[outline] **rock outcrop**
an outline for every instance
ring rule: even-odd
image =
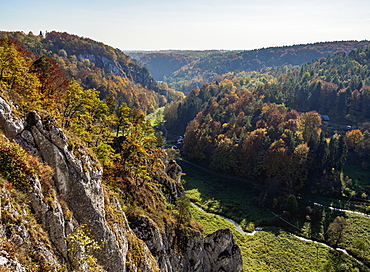
[[[204,245],[205,255],[205,260],[208,260],[209,266],[211,269],[208,271],[242,271],[242,261],[240,249],[234,242],[233,235],[230,229],[221,229],[205,237]]]
[[[128,64],[122,63],[116,60],[111,59],[101,55],[94,54],[88,53],[80,54],[78,56],[79,60],[87,59],[94,63],[98,67],[102,69],[108,73],[112,73],[128,78],[136,83],[140,83],[141,84],[149,89],[153,90],[161,94],[164,94],[155,80],[150,74],[149,70],[145,67],[141,66],[134,60]]]
[[[34,180],[33,189],[28,195],[29,200],[39,222],[47,233],[54,249],[50,251],[45,247],[40,247],[40,252],[54,260],[73,268],[73,260],[69,260],[67,237],[82,225],[88,226],[95,240],[104,244],[103,248],[95,254],[98,262],[107,271],[159,271],[171,272],[178,271],[225,271],[236,272],[241,271],[241,256],[239,248],[235,244],[230,230],[220,230],[206,237],[200,234],[192,238],[187,238],[184,249],[174,248],[174,240],[173,233],[166,233],[165,229],[161,229],[149,217],[139,216],[128,223],[126,216],[118,200],[113,197],[107,198],[101,181],[103,170],[100,165],[88,151],[83,148],[76,148],[70,150],[67,137],[63,131],[55,126],[52,119],[43,119],[35,112],[30,113],[26,120],[17,119],[12,117],[12,108],[4,99],[0,98],[0,129],[7,138],[16,142],[48,164],[54,170],[53,185],[57,197],[51,201],[46,201],[42,187],[38,179]],[[155,178],[171,196],[170,201],[185,194],[179,182],[179,175],[182,169],[174,162],[170,162],[166,167],[162,176]],[[140,240],[141,254],[146,261],[138,267],[132,264],[128,256],[129,237]],[[18,271],[26,271],[19,262],[11,258],[7,252],[0,251],[0,267],[8,267]],[[111,217],[107,212],[107,206],[117,214],[119,219]],[[66,216],[64,205],[72,212],[72,216]]]
[[[234,242],[233,235],[230,229],[221,229],[205,237],[199,235],[187,240],[186,246],[182,251],[178,252],[174,251],[170,246],[174,243],[174,238],[165,233],[161,234],[158,228],[150,218],[143,216],[139,216],[131,220],[130,225],[137,236],[144,241],[157,260],[161,271],[166,272],[184,271],[188,272],[227,271],[239,272],[242,271],[242,261],[240,249]]]
[[[68,150],[67,139],[62,130],[55,127],[51,121],[41,122],[40,116],[36,113],[30,113],[27,119],[27,125],[20,135],[16,136],[17,141],[40,157],[54,169],[54,181],[56,192],[68,204],[68,208],[73,212],[73,217],[79,225],[83,224],[88,226],[96,240],[104,242],[104,247],[97,255],[98,261],[109,271],[126,271],[124,266],[127,247],[122,248],[117,240],[126,241],[125,237],[117,237],[109,227],[105,217],[104,200],[104,195],[101,182],[102,170],[99,164],[87,153],[83,150],[78,150],[75,154]],[[34,194],[34,208],[37,212],[49,234],[51,239],[57,247],[59,252],[65,256],[67,247],[65,239],[68,235],[68,225],[62,213],[62,209],[56,204],[53,209],[44,206],[46,204],[39,200],[43,199]]]

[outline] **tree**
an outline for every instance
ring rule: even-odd
[[[131,124],[129,118],[131,113],[131,109],[128,107],[126,103],[122,103],[119,108],[118,111],[118,121],[116,125],[116,137],[118,137],[121,131],[122,135],[125,135],[126,132],[125,131]]]
[[[77,272],[84,271],[101,272],[106,271],[97,263],[97,259],[93,255],[94,251],[101,250],[102,247],[95,241],[86,226],[82,224],[82,226],[78,228],[72,233],[67,236],[66,240],[68,244],[68,254],[73,266],[73,271]]]
[[[161,158],[164,157],[164,151],[157,146],[158,141],[154,133],[154,129],[150,125],[149,121],[145,120],[143,113],[140,109],[129,109],[124,105],[120,107],[121,111],[120,120],[119,122],[124,129],[122,132],[122,142],[120,148],[120,159],[118,162],[122,169],[123,174],[135,181],[135,186],[140,186],[160,169],[164,167]]]
[[[235,159],[233,156],[233,144],[232,140],[226,137],[222,134],[220,134],[217,139],[217,143],[216,144],[217,146],[212,156],[212,161],[211,159],[210,167],[211,167],[216,170],[226,171],[230,169],[231,165],[233,165],[233,159]]]
[[[108,167],[112,166],[113,161],[116,157],[113,149],[109,144],[112,140],[111,132],[116,122],[116,116],[110,112],[108,105],[99,98],[99,92],[93,89],[84,90],[75,80],[72,80],[67,89],[66,97],[61,106],[62,122],[63,126],[77,134],[80,138],[86,142],[88,146],[92,148],[95,153],[102,164]]]
[[[328,239],[329,243],[333,245],[335,247],[337,247],[340,242],[342,241],[344,233],[348,228],[350,226],[349,224],[343,216],[337,216],[332,223],[331,222],[328,228]]]
[[[85,90],[73,79],[69,84],[67,91],[66,97],[62,105],[62,109],[61,109],[63,121],[63,125],[65,128],[69,128],[73,122],[77,121],[78,118],[86,114],[89,108],[93,107],[94,103],[94,99],[98,97],[98,92],[93,89]]]
[[[29,70],[30,72],[35,74],[38,78],[41,84],[39,88],[42,94],[48,99],[61,99],[65,95],[65,91],[68,85],[70,80],[65,73],[54,60],[48,58],[44,55],[34,61]]]
[[[242,145],[239,155],[240,165],[238,172],[242,175],[248,177],[259,178],[263,171],[264,157],[266,152],[265,150],[265,146],[268,141],[267,131],[263,128],[258,128],[250,133],[247,138]]]
[[[289,195],[286,201],[286,208],[290,213],[290,214],[294,216],[297,213],[298,209],[298,203],[296,197],[293,195]]]
[[[188,225],[190,223],[191,217],[192,216],[191,213],[190,209],[191,205],[190,199],[188,197],[184,196],[185,197],[179,197],[176,201],[176,205],[178,213],[177,214],[179,223],[184,225]]]
[[[321,119],[317,112],[309,112],[305,113],[302,113],[299,118],[300,131],[303,139],[306,142],[310,141],[311,139],[315,142],[317,142],[319,138],[321,131],[320,127],[321,125]]]
[[[33,109],[35,109],[36,102],[40,102],[41,98],[40,94],[37,90],[40,84],[36,76],[28,72],[29,60],[25,58],[16,48],[14,44],[12,44],[6,39],[2,38],[0,41],[0,87],[8,92],[9,98],[22,106],[33,103]]]
[[[362,132],[360,130],[356,129],[357,130],[351,130],[346,133],[345,137],[345,141],[347,145],[350,150],[356,150],[359,146],[364,137]]]
[[[292,185],[294,192],[297,191],[302,188],[305,184],[307,180],[308,176],[308,157],[310,148],[308,147],[307,143],[302,143],[304,144],[300,144],[294,149],[292,161],[292,179],[294,182]]]

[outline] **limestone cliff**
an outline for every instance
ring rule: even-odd
[[[82,53],[77,56],[80,60],[87,59],[94,63],[98,67],[102,69],[108,73],[112,73],[128,78],[134,82],[142,84],[144,86],[161,94],[165,94],[165,90],[161,90],[158,84],[150,74],[149,70],[145,67],[141,66],[133,60],[129,63],[124,63],[105,56],[92,53]]]
[[[6,243],[18,243],[19,248],[30,248],[29,243],[35,240],[30,233],[45,233],[45,238],[33,245],[42,262],[48,264],[47,271],[54,271],[63,267],[69,271],[77,268],[86,267],[85,271],[101,271],[80,264],[70,253],[71,246],[67,238],[83,225],[87,226],[95,240],[102,245],[102,249],[93,253],[98,263],[107,271],[230,271],[242,271],[242,264],[240,250],[235,244],[230,230],[220,230],[206,237],[198,233],[188,237],[182,237],[181,247],[178,246],[176,232],[165,226],[159,226],[147,214],[131,213],[127,221],[125,210],[117,196],[102,184],[103,169],[90,152],[82,146],[70,148],[65,132],[57,127],[51,118],[41,118],[37,112],[31,112],[25,120],[12,117],[12,106],[0,97],[0,129],[8,141],[16,142],[51,167],[54,171],[52,188],[55,192],[55,197],[49,199],[44,195],[48,193],[37,177],[31,179],[31,188],[26,194],[27,215],[36,219],[34,225],[40,227],[30,227],[29,223],[18,210],[12,207],[17,205],[17,200],[12,198],[12,193],[3,186],[0,199],[8,199],[8,206],[1,206],[1,213],[13,214],[12,229],[7,229],[3,219],[0,223],[0,235]],[[153,179],[168,196],[168,201],[174,202],[176,198],[184,195],[183,189],[178,179],[182,169],[172,161],[166,167],[161,175],[156,175]],[[3,246],[4,250],[0,251],[0,266],[15,271],[26,271],[30,269],[29,264],[22,262],[20,255],[14,254]],[[21,246],[28,243],[27,247]]]

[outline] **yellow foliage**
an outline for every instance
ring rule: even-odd
[[[355,149],[361,142],[364,138],[363,133],[359,130],[350,130],[352,131],[348,131],[345,136],[345,141],[349,149]]]

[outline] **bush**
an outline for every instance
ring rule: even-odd
[[[35,175],[35,170],[30,164],[30,155],[16,143],[10,142],[0,139],[0,175],[9,182],[12,183],[15,188],[23,190],[29,185],[29,176]]]

